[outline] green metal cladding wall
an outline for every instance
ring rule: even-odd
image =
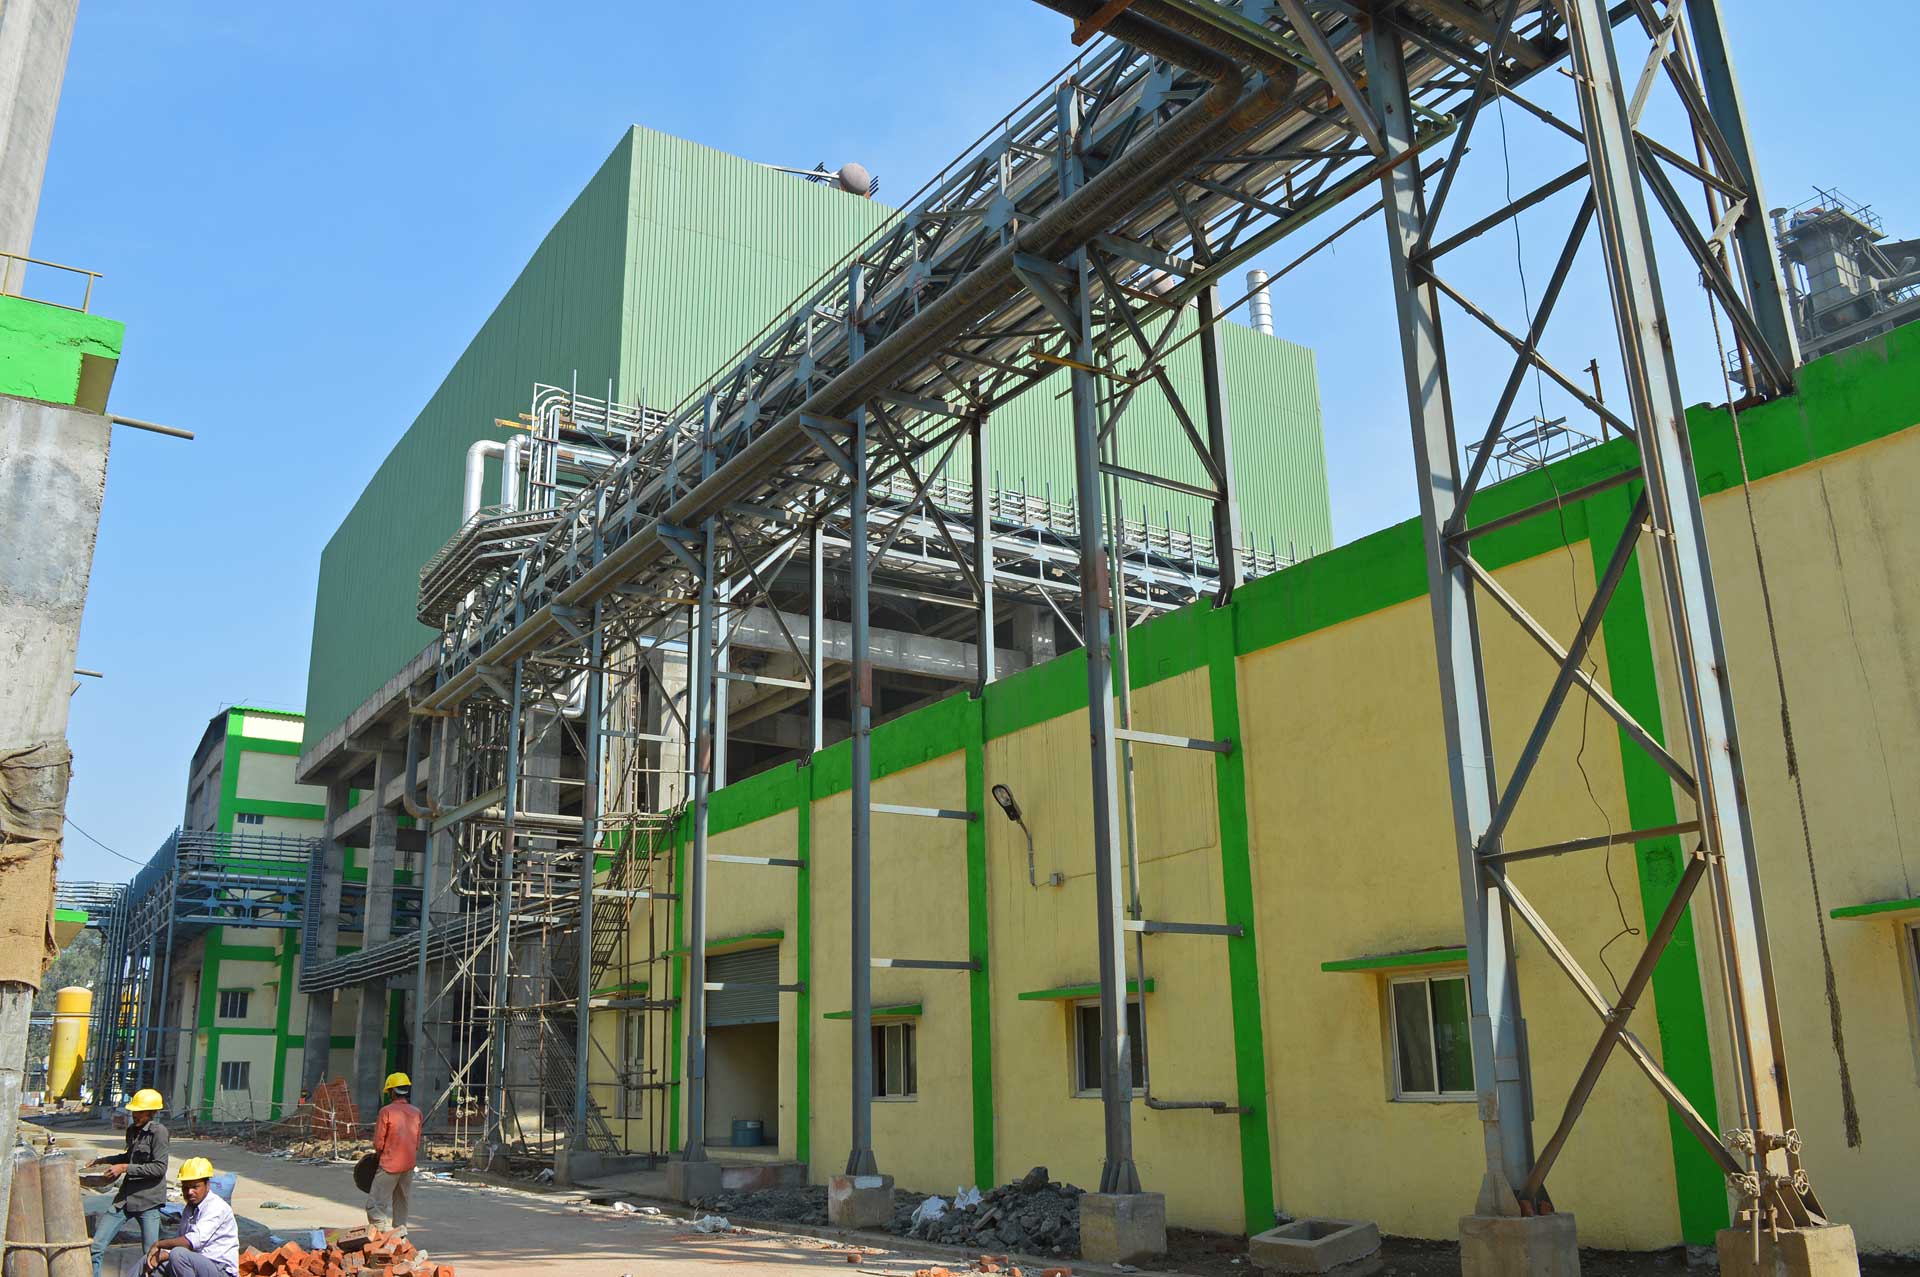
[[[630,130],[547,237],[410,428],[387,457],[322,554],[308,685],[306,742],[318,741],[434,637],[413,619],[418,569],[458,526],[462,459],[471,441],[501,434],[492,422],[526,410],[536,380],[564,384],[577,370],[583,389],[615,381],[619,398],[668,408],[691,394],[894,211],[682,139],[637,127]],[[1312,352],[1231,323],[1224,326],[1224,356],[1247,535],[1260,546],[1327,548],[1331,536]],[[994,469],[1004,485],[1065,497],[1071,491],[1071,450],[1062,376],[1003,410],[994,423]],[[1200,470],[1157,388],[1141,392],[1122,428],[1121,461],[1197,480]],[[1171,514],[1176,526],[1205,526],[1199,503],[1155,488],[1129,492],[1129,513]],[[1176,387],[1199,412],[1198,344],[1188,343],[1169,366]]]

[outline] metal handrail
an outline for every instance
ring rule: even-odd
[[[89,312],[91,292],[94,281],[102,277],[104,273],[15,253],[0,251],[0,258],[32,265],[37,265],[81,275],[87,277],[82,303],[77,307],[40,298],[25,298],[25,294],[17,294],[26,299],[65,309],[72,309],[85,313]]]

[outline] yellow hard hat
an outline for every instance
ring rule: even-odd
[[[164,1100],[156,1089],[144,1088],[137,1091],[125,1106],[127,1112],[158,1112],[164,1108]]]
[[[409,1076],[403,1072],[394,1072],[387,1076],[383,1085],[383,1092],[403,1087],[410,1088],[412,1084]]]
[[[212,1179],[215,1168],[207,1157],[193,1157],[186,1160],[179,1169],[178,1179],[183,1183]]]

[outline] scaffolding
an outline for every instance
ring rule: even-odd
[[[829,539],[842,543],[850,589],[852,1175],[875,1172],[868,972],[876,964],[962,970],[962,959],[899,960],[870,953],[871,754],[874,707],[867,610],[898,544],[938,548],[937,590],[971,614],[980,684],[995,677],[995,593],[1019,587],[1001,508],[984,484],[943,507],[949,460],[990,475],[991,419],[998,408],[1068,370],[1079,513],[1044,570],[1069,591],[1087,652],[1106,1139],[1101,1189],[1140,1188],[1133,1152],[1124,936],[1233,930],[1145,919],[1119,848],[1118,774],[1134,746],[1230,750],[1113,721],[1114,662],[1125,663],[1124,628],[1147,609],[1153,565],[1136,562],[1110,490],[1140,483],[1204,498],[1213,545],[1240,545],[1216,327],[1229,274],[1349,201],[1373,200],[1295,260],[1297,266],[1347,230],[1377,217],[1386,230],[1424,526],[1466,931],[1476,1080],[1487,1156],[1478,1209],[1506,1216],[1550,1213],[1547,1177],[1602,1070],[1617,1051],[1641,1071],[1725,1173],[1754,1234],[1823,1222],[1803,1169],[1766,944],[1726,669],[1649,210],[1656,208],[1728,319],[1751,389],[1775,396],[1791,389],[1799,355],[1716,0],[1431,0],[1368,7],[1312,0],[1045,0],[1074,19],[1085,53],[1011,113],[757,337],[739,359],[649,426],[487,569],[462,576],[434,600],[450,606],[433,690],[414,707],[460,737],[458,779],[434,828],[457,843],[459,980],[442,995],[465,1037],[442,1051],[453,1074],[442,1095],[481,1093],[481,1140],[504,1153],[560,1127],[576,1148],[600,1139],[583,1080],[588,1035],[577,1011],[573,1114],[562,1112],[560,1087],[526,1081],[510,1026],[592,1002],[591,960],[570,975],[551,943],[572,923],[586,955],[599,918],[593,855],[632,850],[623,873],[658,883],[601,795],[623,749],[647,754],[639,820],[658,830],[684,809],[691,840],[672,892],[685,892],[687,1161],[703,1160],[708,793],[724,774],[727,628],[743,607],[778,609],[776,569],[792,560],[813,564],[810,623],[804,640],[786,631],[790,692],[806,696],[815,748],[824,742],[826,667],[819,583]],[[1564,645],[1524,611],[1473,556],[1474,538],[1552,509],[1470,518],[1522,385],[1530,375],[1600,428],[1633,440],[1642,494],[1577,633]],[[1501,838],[1567,697],[1587,695],[1672,777],[1698,811],[1673,827],[1510,849]],[[1681,880],[1619,995],[1608,999],[1505,867],[1594,848],[1683,835],[1694,845]],[[1715,924],[1740,1126],[1723,1136],[1628,1030],[1626,1021],[1697,891]],[[1582,667],[1607,603],[1637,551],[1655,561],[1678,686],[1684,747],[1671,754]],[[1602,1026],[1550,1140],[1535,1151],[1535,1106],[1512,955],[1516,919],[1538,936]],[[1517,333],[1448,279],[1451,254],[1566,192],[1575,210],[1554,270]],[[1503,783],[1494,770],[1476,608],[1489,602],[1552,655],[1559,668],[1537,726]],[[1508,110],[1578,158],[1563,173],[1468,218],[1441,222],[1484,108]],[[1544,353],[1542,340],[1583,242],[1596,236],[1622,362],[1614,408]],[[1463,458],[1455,430],[1455,396],[1472,380],[1448,367],[1442,302],[1513,360],[1479,447]],[[1191,445],[1190,465],[1145,467],[1128,453],[1125,414],[1142,385],[1165,392]],[[1203,403],[1182,405],[1164,374],[1166,359],[1198,341],[1204,370]],[[1244,576],[1234,554],[1176,585],[1225,600]],[[621,679],[659,691],[674,730],[649,733]],[[1664,143],[1643,111],[1657,91],[1676,105],[1681,137]],[[1533,80],[1574,101],[1569,120],[1535,97]],[[688,686],[652,663],[670,649],[684,652]],[[977,819],[979,812],[902,808],[905,815]],[[580,775],[559,776],[554,760],[581,759]]]

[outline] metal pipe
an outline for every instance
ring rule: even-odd
[[[1272,304],[1268,283],[1269,277],[1265,270],[1253,269],[1247,272],[1245,277],[1249,301],[1249,324],[1255,331],[1268,336],[1274,335]]]
[[[691,774],[693,827],[688,869],[689,964],[685,998],[688,1023],[687,1131],[681,1157],[687,1162],[707,1161],[704,1145],[705,1108],[706,962],[709,810],[712,770],[714,721],[712,703],[715,590],[712,572],[716,545],[712,519],[703,522],[694,645],[689,655],[693,738]],[[705,402],[701,466],[704,479],[714,465],[713,438],[716,405],[710,394]]]
[[[589,637],[583,772],[580,890],[580,969],[577,988],[574,1115],[573,1132],[574,1148],[583,1151],[589,1147],[587,1124],[589,1105],[588,1080],[591,1056],[591,1006],[594,980],[595,868],[601,796],[601,730],[605,696],[600,605],[596,603]]]
[[[502,1012],[508,1003],[516,826],[518,799],[524,663],[516,660],[513,667],[503,779],[503,815],[496,883],[496,909],[494,966],[491,1002],[494,1013],[490,1026],[486,1140],[489,1159],[503,1154],[506,1141],[505,1114],[508,1051],[507,1026],[510,1021]]]
[[[462,524],[473,518],[484,503],[485,463],[488,457],[504,461],[507,445],[503,440],[481,439],[472,443],[466,452],[464,474],[462,510]],[[503,488],[505,481],[503,468]]]
[[[29,1247],[46,1241],[41,1186],[41,1159],[24,1142],[5,1152],[11,1168],[11,1181],[2,1207],[6,1224],[4,1277],[48,1277],[48,1261],[44,1252]],[[16,1120],[18,1104],[16,1097],[14,1104]]]
[[[67,1248],[53,1252],[48,1261],[49,1277],[91,1277],[91,1257],[87,1247],[88,1232],[76,1157],[64,1150],[43,1156],[40,1161],[43,1228],[46,1242],[55,1245],[66,1244]]]
[[[419,756],[417,733],[418,718],[410,714],[405,741],[402,798],[403,808],[414,820],[430,822],[439,815],[439,808],[430,800],[424,808],[417,800],[418,788],[417,775]]]

